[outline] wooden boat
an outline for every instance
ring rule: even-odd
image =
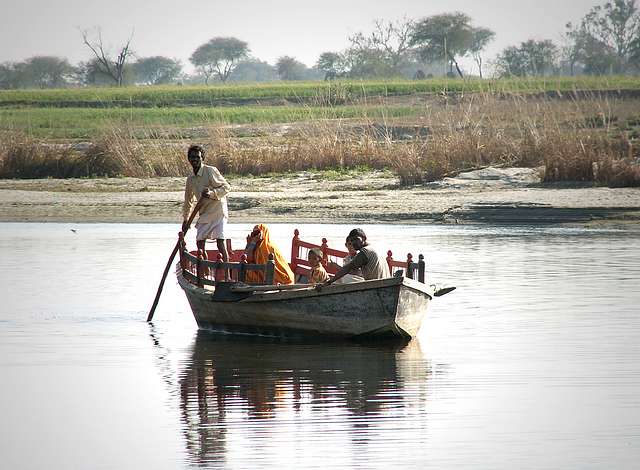
[[[177,267],[177,279],[189,302],[199,328],[226,333],[286,337],[314,336],[353,337],[381,336],[411,338],[417,334],[430,300],[453,289],[439,290],[425,283],[425,263],[421,254],[417,263],[410,254],[406,262],[393,261],[392,253],[388,252],[387,263],[396,277],[324,286],[316,286],[307,284],[273,285],[274,266],[272,259],[266,265],[248,264],[244,255],[233,251],[229,243],[230,262],[224,263],[216,251],[207,251],[208,258],[218,261],[207,261],[186,250],[183,237],[181,237],[180,262]],[[292,242],[292,259],[290,264],[295,274],[302,277],[308,274],[309,266],[304,255],[309,248],[317,247],[322,249],[328,272],[336,272],[329,260],[344,258],[348,253],[328,247],[325,238],[320,246],[300,240],[297,229]],[[250,285],[244,282],[247,272],[253,270],[264,271],[265,285]]]

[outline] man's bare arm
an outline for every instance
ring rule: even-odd
[[[366,256],[362,253],[358,251],[358,254],[353,258],[351,262],[347,264],[338,270],[333,278],[329,280],[326,284],[330,284],[350,273],[352,270],[357,269],[362,267],[366,264],[367,260]]]

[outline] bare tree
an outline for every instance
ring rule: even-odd
[[[109,53],[104,47],[100,28],[97,29],[97,39],[93,40],[89,40],[89,34],[87,30],[81,30],[84,43],[94,54],[103,74],[111,77],[118,86],[122,86],[124,81],[124,73],[126,64],[128,59],[134,52],[129,48],[133,37],[133,31],[124,45],[119,48],[116,58],[114,60]]]
[[[374,29],[368,36],[361,32],[349,37],[352,52],[357,51],[361,56],[363,52],[376,57],[385,62],[391,69],[393,73],[399,73],[400,66],[406,58],[410,48],[409,44],[414,26],[414,22],[406,17],[397,21],[384,21],[379,19],[374,22]]]
[[[494,32],[487,28],[479,27],[477,28],[472,28],[472,33],[471,44],[469,51],[473,57],[478,67],[480,78],[483,78],[482,67],[483,63],[482,52],[495,36]]]
[[[576,27],[573,23],[569,22],[566,25],[566,29],[562,36],[561,56],[564,64],[568,65],[570,76],[574,76],[576,67],[580,62],[584,62],[585,52],[584,54],[585,44],[589,39],[589,35],[583,27]]]
[[[409,49],[409,43],[414,24],[413,21],[405,18],[395,22],[389,21],[385,23],[383,20],[376,20],[374,24],[374,30],[371,34],[368,41],[370,47],[384,50],[394,69],[398,67]]]

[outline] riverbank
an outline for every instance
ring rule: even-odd
[[[394,223],[566,224],[640,227],[640,188],[613,188],[569,185],[543,185],[539,183],[539,170],[522,168],[486,168],[436,182],[408,187],[401,187],[397,177],[388,172],[375,172],[337,176],[330,180],[323,173],[303,172],[282,176],[229,178],[233,191],[229,197],[230,219],[232,223]],[[0,180],[0,221],[55,222],[180,222],[184,178],[128,178]]]

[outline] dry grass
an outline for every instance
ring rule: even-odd
[[[102,133],[92,144],[86,152],[87,162],[93,172],[89,176],[94,174],[112,176],[148,177],[155,176],[174,176],[183,174],[187,171],[188,165],[181,145],[176,145],[167,140],[157,139],[140,139],[139,133],[127,128],[109,128]]]
[[[79,176],[78,169],[82,164],[83,156],[67,147],[49,144],[37,141],[20,134],[5,134],[0,140],[0,178],[37,178],[54,177],[65,178]]]
[[[224,172],[238,174],[249,174],[258,175],[270,173],[279,173],[312,169],[321,170],[366,167],[380,169],[388,167],[389,163],[385,147],[372,136],[370,131],[359,132],[358,135],[337,131],[319,123],[308,128],[298,137],[282,139],[278,138],[261,138],[258,146],[253,143],[243,143],[233,138],[223,128],[211,128],[207,145],[211,150],[209,160]]]
[[[109,129],[99,136],[88,146],[81,151],[65,144],[54,144],[18,133],[4,134],[0,140],[0,178],[60,178],[105,176],[109,177],[126,176],[141,177],[183,175],[187,168],[181,145],[167,145],[167,142],[155,141],[142,142],[132,137],[131,132],[125,129]]]
[[[419,117],[408,122],[396,118],[369,120],[319,120],[306,123],[296,133],[284,135],[275,133],[252,138],[239,137],[222,126],[209,126],[208,136],[200,141],[208,148],[208,160],[226,174],[257,175],[314,169],[329,170],[363,167],[394,170],[403,185],[435,180],[469,169],[491,165],[514,166],[544,166],[543,182],[580,181],[615,186],[640,186],[637,146],[628,137],[638,130],[627,128],[625,123],[638,122],[638,100],[612,100],[595,95],[579,100],[528,99],[522,95],[503,99],[490,94],[477,94],[453,100],[448,97],[424,104]],[[14,134],[0,140],[0,176],[16,178],[87,176],[172,176],[188,174],[185,150],[191,142],[175,139],[175,133],[124,127],[111,127],[101,132],[86,151],[80,153],[63,146],[55,146]],[[398,129],[412,129],[416,129],[415,138],[398,137]]]
[[[396,170],[406,182],[430,181],[466,169],[489,165],[534,166],[544,165],[543,182],[583,181],[612,186],[640,186],[639,144],[631,141],[628,136],[637,134],[637,129],[629,128],[627,124],[637,122],[638,104],[636,100],[612,100],[594,94],[587,99],[558,101],[549,99],[530,100],[518,95],[504,102],[487,95],[474,95],[468,100],[436,108],[429,120],[433,135],[420,147],[401,160]]]
[[[582,182],[593,182],[611,187],[632,186],[640,186],[640,165],[637,161],[637,155],[634,155],[634,147],[624,134],[616,138],[612,138],[601,135],[595,135],[585,132],[578,132],[569,136],[550,136],[537,144],[536,152],[543,156],[544,168],[543,182],[577,181]]]

